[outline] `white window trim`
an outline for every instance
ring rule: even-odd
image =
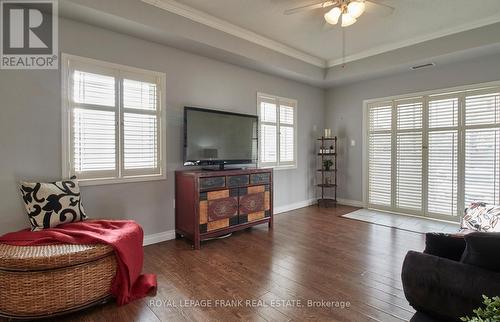
[[[362,132],[362,162],[363,208],[370,208],[368,197],[369,181],[368,177],[369,173],[368,151],[369,147],[369,108],[375,104],[381,102],[395,101],[399,100],[410,99],[417,97],[422,97],[424,101],[423,113],[426,113],[427,107],[428,97],[434,95],[440,95],[449,93],[471,91],[478,91],[484,89],[498,88],[500,91],[500,81],[493,81],[491,82],[481,83],[419,92],[407,94],[364,100],[362,105],[363,111]],[[463,215],[464,206],[463,193],[459,191],[464,187],[465,176],[461,175],[464,171],[459,171],[458,180],[458,197],[457,204],[458,216],[451,218],[448,215],[441,218],[435,217],[429,217],[433,219],[450,221],[450,219],[460,221]],[[471,129],[482,128],[482,125],[472,125],[466,126],[463,122],[461,114],[462,109],[459,107],[459,116],[458,125],[459,135],[465,135],[464,129]],[[404,215],[428,216],[426,206],[427,200],[424,199],[426,191],[423,186],[422,196],[423,200],[423,208],[422,212],[409,212],[405,211]],[[461,139],[461,144],[458,148],[458,159],[464,158],[465,150],[465,140]],[[401,213],[401,209],[390,207],[376,207],[378,209],[395,213]],[[428,171],[428,165],[424,163],[422,171]],[[463,100],[465,97],[462,92],[459,104],[463,104]],[[463,165],[459,162],[458,167],[463,169]],[[391,187],[395,186],[394,177]],[[423,181],[422,185],[427,185]],[[392,122],[396,122],[393,118]]]
[[[101,67],[108,69],[114,69],[126,73],[131,73],[137,75],[144,75],[144,77],[157,77],[159,81],[158,97],[159,101],[158,107],[159,111],[158,126],[158,138],[159,154],[160,158],[159,163],[159,174],[135,175],[107,178],[79,178],[79,184],[83,186],[113,184],[132,182],[153,181],[166,179],[167,164],[166,161],[166,101],[165,91],[166,85],[166,74],[154,71],[136,68],[68,54],[62,52],[61,59],[61,102],[62,124],[62,178],[70,178],[73,174],[73,168],[71,162],[72,145],[71,134],[71,117],[70,88],[71,73],[70,63],[79,63],[87,65],[97,69]],[[122,139],[119,140],[120,149],[117,149],[117,166],[122,167],[119,163],[122,158],[119,154],[121,154],[123,149]],[[119,131],[117,128],[117,133],[121,138],[123,128],[119,125]],[[123,114],[123,109],[120,109],[120,114]]]
[[[298,168],[298,154],[297,150],[298,134],[298,121],[297,117],[298,113],[298,102],[296,99],[292,99],[278,96],[261,92],[257,92],[257,115],[259,116],[258,127],[259,133],[258,156],[258,166],[265,168],[272,168],[275,170],[292,170]],[[268,123],[269,124],[276,125],[277,131],[277,162],[261,162],[261,145],[260,141],[261,125],[262,123],[266,123],[261,121],[261,108],[260,110],[261,97],[265,97],[275,99],[277,103],[276,123]],[[279,102],[288,102],[294,105],[294,122],[293,126],[294,132],[294,161],[288,162],[280,163],[280,135]]]

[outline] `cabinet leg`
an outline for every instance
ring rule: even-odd
[[[192,249],[193,248],[195,250],[199,250],[201,247],[201,242],[199,237],[195,237],[193,241]]]
[[[179,239],[183,237],[182,234],[176,232],[175,235],[175,239]]]
[[[272,216],[269,220],[268,225],[269,229],[272,229],[273,227],[273,219]]]

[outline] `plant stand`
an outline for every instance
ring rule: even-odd
[[[317,176],[317,188],[320,195],[318,198],[318,207],[325,206],[323,207],[336,206],[337,202],[337,137],[328,138],[322,137],[318,139],[319,147],[317,151],[317,161],[318,165]]]

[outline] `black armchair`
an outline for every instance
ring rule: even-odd
[[[446,238],[431,236],[427,236],[427,247],[424,253],[409,251],[403,263],[402,279],[405,296],[409,302],[419,313],[414,318],[427,315],[440,321],[459,321],[460,317],[472,314],[472,310],[482,305],[482,295],[493,296],[500,296],[500,267],[499,263],[500,239],[500,233],[472,233],[465,236],[466,246],[460,260],[449,259],[457,255],[439,254],[443,250],[453,249],[457,251],[457,236],[449,236],[450,247],[443,247],[446,242]],[[440,243],[439,247],[432,247],[430,240]],[[430,254],[429,249],[435,250],[439,249],[438,253]]]

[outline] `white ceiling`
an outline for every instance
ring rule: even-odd
[[[346,43],[346,56],[348,61],[364,58],[410,45],[491,24],[500,21],[500,0],[378,0],[397,9],[392,13],[380,6],[369,4],[366,13],[362,15],[354,25],[344,28],[326,26],[322,17],[326,10],[319,9],[288,16],[283,14],[283,10],[315,2],[313,0],[176,0],[180,3],[210,15],[326,61],[328,67],[341,63],[342,53],[342,30],[345,29]]]

